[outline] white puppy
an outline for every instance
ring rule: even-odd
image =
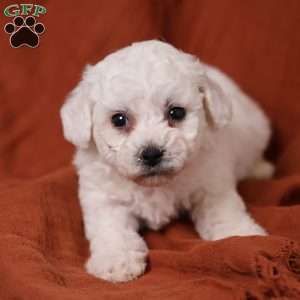
[[[69,96],[61,111],[65,138],[78,147],[74,162],[79,174],[79,194],[84,220],[86,237],[90,242],[90,257],[86,265],[87,271],[95,276],[114,282],[128,281],[143,273],[146,265],[147,246],[138,232],[141,222],[156,230],[165,225],[182,210],[188,210],[199,234],[204,239],[213,240],[236,235],[266,235],[265,231],[250,217],[242,200],[236,189],[237,181],[250,176],[261,178],[271,176],[273,166],[263,159],[263,154],[270,137],[270,124],[262,111],[233,81],[217,69],[199,62],[196,58],[160,41],[145,41],[131,45],[110,55],[94,66],[87,67],[82,80]]]

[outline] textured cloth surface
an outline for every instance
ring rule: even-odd
[[[247,300],[270,299],[300,299],[300,167],[300,75],[300,0],[254,0],[250,1],[232,0],[141,1],[137,0],[103,1],[51,1],[38,2],[48,9],[47,15],[39,18],[47,28],[37,49],[23,48],[11,49],[5,31],[0,32],[1,67],[0,72],[0,293],[0,299],[191,299],[243,299]],[[112,284],[88,275],[82,267],[88,255],[88,244],[84,237],[82,218],[77,195],[77,176],[71,164],[73,147],[64,140],[58,112],[67,93],[75,86],[86,63],[94,63],[109,53],[133,42],[153,38],[161,38],[184,50],[197,55],[205,61],[216,65],[235,79],[245,91],[257,99],[273,122],[273,138],[266,155],[276,163],[277,170],[274,179],[265,181],[250,180],[240,184],[239,188],[254,218],[270,232],[269,237],[235,237],[214,242],[203,241],[197,236],[190,221],[182,219],[174,222],[159,232],[147,231],[143,233],[150,250],[148,266],[145,275],[129,283]],[[1,10],[15,1],[0,1]],[[10,20],[2,14],[0,27]]]

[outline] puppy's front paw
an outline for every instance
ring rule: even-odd
[[[259,225],[255,223],[255,221],[250,218],[248,218],[239,223],[231,222],[224,223],[222,224],[218,224],[209,228],[205,229],[207,230],[202,230],[201,236],[205,239],[210,240],[217,240],[233,236],[244,236],[259,235],[263,236],[267,235],[267,232]]]
[[[146,259],[148,250],[146,245],[142,238],[138,237],[126,237],[116,243],[107,245],[101,245],[92,251],[91,257],[89,259],[86,264],[86,268],[87,272],[99,278],[113,282],[125,282],[136,278],[140,275],[144,273],[146,266]]]
[[[250,178],[259,179],[269,179],[274,175],[275,171],[275,166],[270,162],[266,160],[262,159],[255,164],[248,177]]]
[[[263,236],[267,235],[267,233],[262,227],[257,224],[256,225],[253,221],[253,224],[249,224],[237,226],[235,229],[228,230],[227,232],[218,232],[214,235],[213,240],[221,239],[224,238],[232,236],[244,236],[259,235]]]

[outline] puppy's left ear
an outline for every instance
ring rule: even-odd
[[[203,93],[204,97],[203,104],[208,124],[213,126],[215,128],[221,128],[225,126],[229,123],[232,118],[232,105],[228,97],[224,92],[220,86],[210,78],[206,77],[199,88],[200,93]]]
[[[67,140],[72,143],[76,146],[82,148],[87,148],[91,139],[92,121],[92,102],[89,98],[89,87],[85,80],[85,74],[84,75],[82,81],[77,85],[67,98],[65,103],[61,109],[60,114],[62,119],[64,135]],[[89,69],[86,68],[85,72]]]

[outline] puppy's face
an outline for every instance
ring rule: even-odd
[[[127,72],[118,75],[104,84],[106,97],[95,105],[93,116],[93,137],[99,151],[107,162],[115,168],[121,174],[143,185],[153,185],[162,184],[169,180],[183,168],[191,155],[196,149],[199,144],[201,134],[205,125],[204,119],[201,113],[201,95],[196,85],[192,84],[187,78],[182,77],[173,70],[167,70],[172,66],[159,64],[159,66],[147,71],[148,76],[147,81],[142,82],[146,74],[138,74],[137,78],[127,78]]]
[[[153,54],[153,46],[148,56],[143,53],[140,58],[136,52],[124,49],[110,56],[104,61],[86,72],[86,77],[68,101],[73,103],[73,118],[75,118],[74,104],[78,95],[88,93],[86,104],[80,107],[81,120],[77,120],[77,126],[89,119],[90,127],[84,128],[79,128],[76,137],[77,141],[68,136],[66,123],[71,122],[67,109],[63,108],[62,115],[64,122],[65,136],[79,147],[79,135],[89,134],[88,140],[93,139],[100,154],[101,159],[117,170],[119,174],[132,180],[141,185],[153,186],[165,184],[180,172],[188,163],[202,143],[204,134],[208,128],[208,119],[214,116],[213,110],[208,117],[205,110],[212,106],[211,102],[204,103],[205,98],[211,98],[211,93],[206,95],[205,88],[198,80],[203,74],[200,64],[191,57],[178,51],[170,46],[159,42],[153,42],[164,48],[157,54]],[[87,147],[88,142],[84,146],[81,142],[81,147]]]

